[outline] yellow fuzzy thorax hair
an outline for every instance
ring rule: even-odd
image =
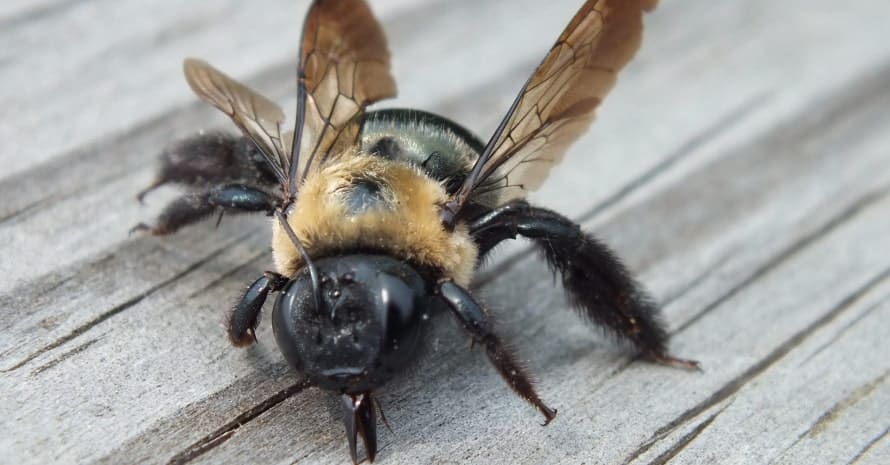
[[[441,225],[437,206],[447,201],[447,193],[441,185],[410,165],[365,154],[344,154],[340,159],[329,163],[307,177],[300,188],[299,195],[287,219],[288,223],[302,242],[310,257],[319,258],[356,250],[374,250],[405,261],[439,270],[445,278],[450,278],[463,287],[468,285],[475,267],[478,250],[465,225],[459,224],[452,233],[447,231]],[[344,196],[357,180],[370,180],[383,186],[381,192],[390,207],[349,215]],[[272,248],[277,272],[287,276],[294,276],[303,265],[302,258],[278,222],[274,222]]]

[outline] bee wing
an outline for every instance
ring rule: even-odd
[[[344,147],[355,144],[360,130],[360,117],[366,106],[379,100],[396,96],[396,83],[390,72],[390,56],[384,32],[364,0],[316,0],[310,8],[303,30],[299,75],[298,100],[298,121],[295,129],[290,166],[291,193],[298,189],[297,180],[339,154]]]
[[[191,58],[184,61],[184,72],[188,83],[195,93],[203,99],[228,115],[247,137],[251,139],[260,151],[282,185],[286,185],[287,181],[285,167],[288,159],[281,131],[281,124],[285,119],[285,114],[279,106],[251,89],[236,81],[202,60]]]
[[[498,203],[521,197],[540,186],[553,166],[561,161],[567,149],[590,125],[596,108],[615,83],[618,71],[630,60],[640,46],[642,29],[642,12],[655,7],[657,0],[588,0],[575,15],[545,58],[532,74],[459,190],[455,194],[448,206],[454,218],[468,201],[474,197],[497,194]]]

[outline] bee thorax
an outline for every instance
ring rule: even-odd
[[[389,255],[420,267],[435,270],[461,284],[468,284],[476,263],[477,247],[464,226],[448,232],[442,225],[438,215],[438,206],[447,199],[447,193],[441,184],[409,164],[368,155],[348,157],[342,161],[332,161],[321,171],[308,177],[301,188],[300,194],[287,219],[288,223],[302,242],[311,257],[318,258],[361,252],[371,252]],[[303,265],[302,258],[279,225],[273,225],[273,252],[278,273],[292,277]]]

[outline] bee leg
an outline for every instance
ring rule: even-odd
[[[169,203],[160,214],[153,226],[143,223],[139,223],[130,230],[131,234],[135,232],[147,232],[153,235],[165,235],[174,233],[182,227],[205,219],[216,211],[216,207],[208,201],[209,192],[183,195]]]
[[[165,235],[174,233],[181,228],[207,218],[215,212],[237,213],[260,212],[271,212],[277,204],[277,199],[261,189],[243,184],[231,184],[216,187],[204,192],[186,194],[176,199],[166,206],[153,226],[142,223],[131,229],[131,233],[138,231],[146,231],[153,235]]]
[[[674,357],[667,350],[668,335],[661,320],[660,309],[648,294],[633,278],[628,270],[608,247],[592,236],[583,232],[578,224],[555,212],[531,206],[521,201],[507,204],[479,218],[470,225],[470,229],[480,246],[489,248],[501,241],[520,235],[533,240],[546,258],[551,268],[559,272],[573,304],[591,321],[609,329],[620,338],[630,342],[646,357],[656,362],[691,369],[700,369],[698,362]]]
[[[485,348],[488,358],[502,377],[515,392],[539,410],[545,418],[544,425],[548,424],[557,415],[557,410],[546,406],[536,393],[531,378],[509,349],[495,334],[485,312],[468,291],[451,281],[446,280],[439,283],[437,287],[437,293],[447,305],[464,329],[468,332],[475,342]]]
[[[160,167],[155,178],[149,186],[138,193],[137,198],[141,203],[148,193],[161,186],[170,183],[191,187],[209,187],[215,185],[228,184],[240,182],[263,186],[271,186],[277,182],[275,177],[251,141],[243,137],[237,137],[219,132],[211,132],[201,134],[176,142],[160,154]]]
[[[246,347],[256,342],[255,328],[258,327],[261,310],[269,293],[282,290],[289,280],[285,276],[272,272],[266,272],[246,289],[230,313],[227,322],[227,331],[230,342],[237,347]]]
[[[478,217],[469,224],[470,233],[479,247],[479,255],[480,259],[493,249],[499,243],[508,239],[515,239],[519,233],[518,228],[515,224],[517,220],[531,208],[527,202],[520,200],[505,204]]]
[[[354,464],[358,464],[357,439],[360,435],[370,462],[373,462],[376,456],[377,450],[376,417],[376,407],[370,393],[357,394],[343,394],[341,398],[344,416],[344,420],[351,457]]]

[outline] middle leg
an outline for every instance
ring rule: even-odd
[[[262,212],[271,213],[277,204],[278,200],[267,192],[258,188],[241,184],[233,184],[216,187],[206,191],[186,194],[174,200],[166,206],[153,226],[141,222],[130,231],[146,231],[153,235],[166,235],[174,233],[183,227],[206,219],[216,212],[221,213],[239,213]]]
[[[437,293],[446,304],[465,330],[470,334],[475,342],[480,344],[485,349],[489,359],[502,377],[516,393],[538,409],[545,417],[544,426],[554,419],[558,411],[545,405],[536,392],[529,376],[506,345],[496,336],[484,311],[467,290],[451,281],[442,281],[437,286]]]

